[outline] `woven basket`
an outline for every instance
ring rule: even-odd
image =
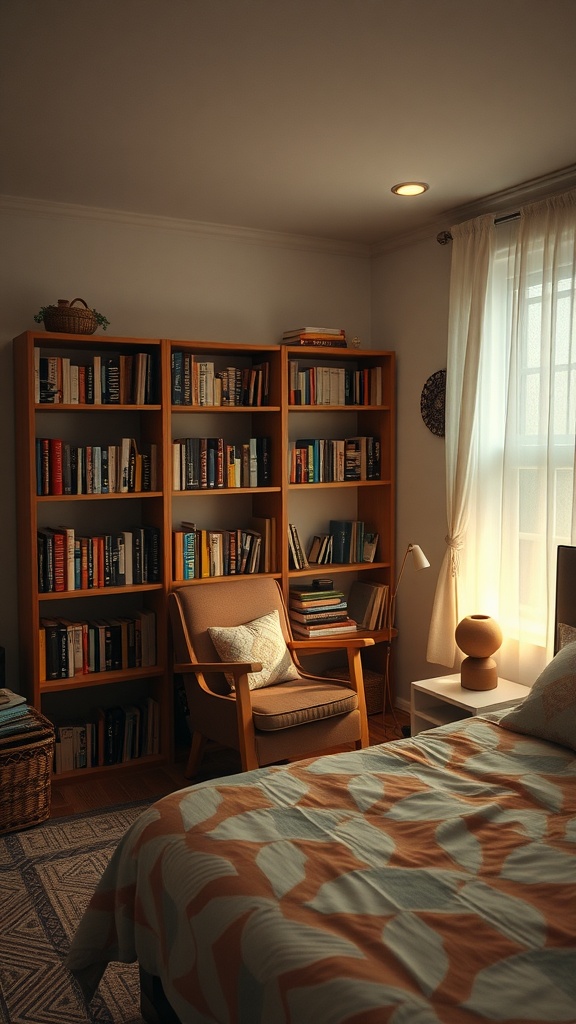
[[[363,675],[367,712],[368,716],[382,712],[384,701],[384,676],[369,669],[363,668]],[[336,678],[349,681],[349,675],[348,668],[338,668],[326,669],[323,674],[328,677]]]
[[[31,734],[13,735],[0,741],[0,834],[21,830],[46,820],[50,814],[51,792],[51,778],[55,735],[53,725],[35,709],[29,708],[30,713],[38,722],[40,729]]]
[[[59,299],[58,304],[47,307],[44,317],[44,326],[47,331],[59,333],[68,333],[84,335],[90,335],[94,333],[98,324],[94,311],[88,308],[87,304],[82,298],[76,298],[71,301]],[[85,308],[75,307],[75,303],[82,303]]]

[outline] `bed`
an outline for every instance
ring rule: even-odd
[[[90,1000],[108,962],[139,960],[145,1019],[186,1024],[462,1024],[481,1021],[545,1024],[576,1021],[576,644],[570,643],[556,655],[522,705],[359,751],[330,755],[203,783],[168,795],[144,811],[122,840],[102,878],[74,938],[67,963]],[[545,706],[555,694],[551,714]]]

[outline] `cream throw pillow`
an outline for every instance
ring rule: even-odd
[[[263,666],[261,672],[248,673],[249,689],[257,689],[292,680],[297,680],[299,676],[286,645],[281,629],[278,611],[274,611],[244,624],[232,627],[209,627],[208,632],[222,661],[247,662],[259,662]],[[227,676],[233,688],[233,679]]]
[[[547,740],[576,750],[576,641],[562,648],[542,672],[521,704],[500,720],[499,724],[509,730]]]

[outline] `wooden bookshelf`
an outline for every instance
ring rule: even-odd
[[[17,475],[19,645],[21,688],[31,703],[57,724],[96,722],[96,710],[142,703],[155,706],[155,735],[147,737],[141,755],[135,746],[122,757],[138,752],[139,756],[127,763],[157,763],[172,757],[172,700],[167,648],[165,490],[162,344],[160,340],[27,332],[14,340],[15,419]],[[36,438],[61,439],[69,450],[117,447],[122,438],[133,438],[140,447],[155,445],[155,489],[126,492],[111,489],[105,494],[92,476],[85,475],[81,493],[38,494]],[[74,538],[90,538],[90,551],[103,550],[120,533],[152,528],[159,541],[156,578],[135,571],[131,583],[115,586],[109,563],[106,573],[92,570],[89,585],[66,577],[62,590],[53,590],[39,572],[37,540],[39,530],[61,527],[74,531]],[[83,669],[67,667],[73,653],[63,653],[54,677],[54,658],[48,673],[41,643],[41,622],[58,620],[75,623],[100,621],[123,636],[124,648],[113,662],[110,645],[88,669],[87,637]],[[49,362],[49,372],[60,376],[58,401],[47,401],[46,389],[39,389],[40,357]],[[94,375],[108,362],[111,368],[105,379],[112,390],[93,402]],[[155,618],[151,641],[147,631],[146,653],[134,639],[152,612]],[[68,364],[83,367],[83,388],[70,393]],[[138,386],[128,390],[116,375],[119,364],[135,382],[138,363]],[[108,772],[123,767],[123,762],[80,770]],[[128,628],[135,641],[128,659]],[[143,381],[144,366],[148,368],[148,388]],[[90,395],[86,388],[86,377],[91,378]],[[42,378],[48,372],[42,363]]]
[[[330,441],[361,436],[379,439],[379,470],[376,478],[334,480],[300,483],[286,482],[285,503],[288,520],[296,525],[306,551],[313,536],[328,533],[331,519],[356,520],[363,522],[367,531],[379,534],[373,562],[356,561],[313,565],[305,569],[291,569],[287,538],[282,552],[283,582],[286,594],[292,581],[304,582],[317,576],[332,576],[337,588],[347,592],[354,578],[386,584],[392,590],[394,575],[395,525],[395,353],[391,351],[283,346],[283,413],[284,463],[288,467],[290,444],[298,439],[319,438]],[[363,652],[364,663],[376,671],[383,672],[385,652],[376,646]],[[331,378],[330,391],[318,390],[320,376]],[[304,385],[299,393],[294,387],[296,365]],[[387,631],[370,634],[378,641],[388,639]]]
[[[126,705],[151,697],[159,707],[158,752],[136,760],[79,770],[84,776],[170,760],[173,756],[173,685],[168,635],[167,596],[174,589],[208,581],[216,586],[222,576],[210,574],[183,580],[176,571],[174,533],[192,522],[199,533],[232,534],[272,524],[267,562],[258,558],[252,570],[277,577],[287,597],[290,583],[329,574],[345,592],[356,578],[391,585],[394,575],[395,440],[395,353],[383,351],[227,344],[191,341],[64,335],[40,331],[24,333],[14,340],[18,531],[20,685],[30,702],[55,723],[80,720],[101,706]],[[158,537],[159,576],[156,580],[87,588],[46,591],[39,576],[37,538],[39,529],[66,526],[79,536],[153,527]],[[40,619],[96,620],[135,617],[146,611],[156,613],[156,663],[74,674],[65,678],[43,678],[40,639]],[[118,446],[122,438],[134,438],[140,451],[156,449],[154,489],[103,493],[38,494],[36,438],[61,439],[72,446]],[[66,402],[38,401],[38,355],[86,366],[99,357],[101,363],[146,353],[153,368],[153,391],[137,403],[124,387],[113,402],[78,401],[76,394]],[[300,437],[336,439],[367,435],[378,439],[380,468],[376,478],[290,483],[290,442]],[[213,480],[208,485],[187,487],[182,478],[175,478],[174,445],[184,439],[220,439],[219,451],[240,450],[253,439],[255,445],[266,438],[268,473],[251,478]],[[359,520],[379,536],[374,562],[313,565],[303,571],[290,567],[288,525],[295,522],[306,549],[313,534],[327,531],[331,519]],[[365,381],[363,393],[342,400],[295,404],[291,386],[295,360],[304,372],[321,366]],[[194,392],[189,368],[207,364],[219,381],[216,394],[206,382]],[[383,652],[373,647],[364,653],[367,665],[382,672]],[[236,380],[236,402],[226,397],[231,379]],[[176,380],[177,367],[186,367],[186,382]],[[377,393],[365,382],[377,378]],[[238,379],[249,387],[244,396]],[[374,638],[386,638],[382,630]]]

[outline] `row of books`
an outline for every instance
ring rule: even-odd
[[[373,436],[362,435],[342,439],[300,438],[288,442],[288,470],[290,483],[308,483],[380,480],[380,438]]]
[[[160,529],[153,526],[142,526],[112,534],[77,536],[73,527],[52,527],[37,529],[37,542],[38,589],[40,593],[97,589],[108,587],[129,586],[161,582]]]
[[[260,406],[269,404],[269,363],[266,361],[246,367],[228,366],[217,370],[213,361],[202,359],[192,353],[174,350],[171,356],[171,396],[173,405],[204,406]]]
[[[22,736],[28,737],[29,734],[44,730],[45,726],[32,714],[24,696],[17,694],[6,688],[1,688],[0,693],[0,741],[16,741]]]
[[[363,520],[329,520],[329,532],[333,539],[332,546],[332,562],[342,564],[352,564],[364,561],[365,541],[365,524]]]
[[[51,680],[73,678],[78,675],[156,666],[157,657],[156,632],[156,613],[149,609],[142,609],[133,617],[73,621],[63,618],[40,618],[39,632],[40,680]]]
[[[240,444],[228,444],[223,438],[191,437],[175,439],[172,444],[172,465],[173,487],[174,491],[212,488],[245,487],[258,487],[269,486],[271,481],[271,443],[269,437],[254,437]]]
[[[295,636],[310,639],[325,637],[357,631],[357,624],[349,615],[347,601],[344,592],[329,586],[325,588],[307,585],[295,586],[289,588],[289,615],[292,632]]]
[[[389,593],[389,587],[385,584],[361,580],[357,580],[352,583],[348,597],[349,614],[357,623],[359,628],[370,630],[376,630],[385,628],[387,624]]]
[[[36,495],[70,495],[83,494],[148,492],[157,490],[157,447],[154,443],[143,445],[140,452],[135,438],[122,438],[118,445],[94,445],[76,446],[57,438],[36,438]]]
[[[187,581],[192,579],[276,571],[276,522],[275,518],[255,517],[251,528],[228,530],[214,530],[198,529],[194,523],[182,523],[180,529],[173,531],[173,564],[174,580]]]
[[[35,347],[34,384],[36,404],[60,404],[89,405],[115,404],[120,405],[140,405],[155,404],[158,400],[156,355],[144,351],[128,354],[113,353],[87,356],[80,362],[73,362],[70,357],[50,355]]]
[[[328,365],[308,366],[301,366],[297,360],[289,360],[289,372],[288,381],[290,405],[311,405],[338,406],[357,405],[378,406],[382,405],[383,396],[382,383],[382,368],[378,366],[360,369]]]
[[[347,521],[331,521],[330,527],[333,532],[317,534],[312,537],[307,555],[309,565],[320,564],[329,564],[335,562],[350,564],[354,562],[374,562],[379,537],[377,533],[365,530],[365,524],[361,521],[345,520]],[[336,546],[336,557],[333,556]]]
[[[328,347],[333,348],[335,347],[342,348],[346,347],[346,335],[344,329],[340,329],[324,327],[309,326],[290,330],[283,332],[282,340],[284,344],[295,346]]]
[[[377,533],[366,530],[364,521],[356,520],[329,520],[329,532],[315,535],[311,539],[307,554],[295,524],[289,523],[288,530],[289,551],[291,567],[298,570],[306,569],[315,564],[350,564],[374,561],[379,537]]]
[[[60,774],[80,769],[111,765],[128,762],[142,757],[157,754],[159,750],[159,711],[158,702],[149,696],[128,705],[97,709],[88,721],[80,723],[63,723],[57,725],[54,752],[54,774]]]

